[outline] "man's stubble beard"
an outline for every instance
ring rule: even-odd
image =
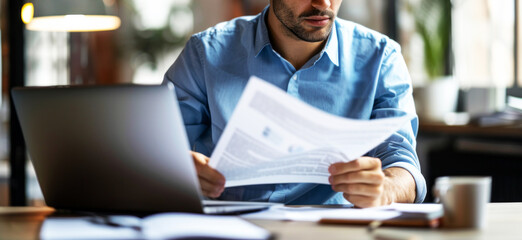
[[[330,11],[321,12],[320,10],[315,9],[311,11],[304,13],[297,18],[286,5],[280,0],[273,0],[273,9],[274,13],[277,18],[282,24],[287,31],[286,32],[289,36],[294,37],[307,42],[319,42],[323,41],[327,39],[332,29],[333,21],[335,15]],[[331,20],[328,25],[323,28],[319,29],[319,28],[315,31],[308,31],[303,27],[300,24],[299,18],[311,16],[317,16],[317,15],[321,16],[325,15],[330,16]],[[324,32],[321,30],[325,30]]]

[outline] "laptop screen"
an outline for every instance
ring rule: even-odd
[[[189,151],[189,145],[176,97],[172,86],[164,85],[147,86],[141,85],[118,85],[112,86],[27,87],[14,89],[12,95],[29,153],[32,162],[47,205],[60,209],[74,209],[78,210],[152,212],[169,211],[202,212],[201,195],[195,169]]]

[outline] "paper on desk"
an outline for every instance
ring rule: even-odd
[[[394,218],[400,216],[401,213],[397,211],[390,211],[383,209],[379,209],[369,208],[365,209],[347,208],[335,208],[313,207],[274,207],[267,210],[253,213],[243,214],[240,216],[246,219],[271,220],[302,221],[309,221],[316,222],[324,218],[335,219],[342,219],[365,220],[371,221],[376,220],[384,220]]]
[[[380,207],[374,209],[391,210],[399,211],[405,213],[425,213],[425,214],[437,212],[436,213],[442,212],[443,210],[442,204],[432,203],[415,204],[407,203],[392,203],[392,204]]]
[[[328,184],[328,167],[333,163],[341,161],[345,162],[358,158],[382,142],[410,120],[411,116],[370,120],[356,120],[338,117],[315,108],[287,94],[278,88],[256,77],[252,77],[247,86],[211,157],[210,165],[222,173],[227,180],[226,187],[256,184],[285,183],[302,183],[306,182]]]
[[[281,206],[276,206],[272,207],[268,210],[252,213],[242,214],[241,217],[248,219],[275,220],[306,221],[311,221],[316,222],[322,219],[331,219],[367,221],[372,221],[377,220],[381,221],[399,217],[405,217],[421,219],[431,219],[441,217],[443,210],[441,204],[412,204],[394,203],[390,205],[379,207],[362,209],[345,207],[335,208],[326,206],[316,207],[303,207]]]

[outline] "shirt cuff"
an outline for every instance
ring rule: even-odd
[[[398,167],[402,168],[406,170],[413,176],[416,186],[416,194],[415,203],[422,203],[424,200],[427,193],[426,184],[425,178],[419,170],[419,169],[412,165],[408,163],[404,162],[398,162],[388,165],[382,169],[382,170],[393,167]]]

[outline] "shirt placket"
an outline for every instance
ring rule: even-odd
[[[291,95],[292,96],[297,97],[299,96],[298,89],[298,78],[299,72],[295,72],[290,79],[288,84],[287,93]]]

